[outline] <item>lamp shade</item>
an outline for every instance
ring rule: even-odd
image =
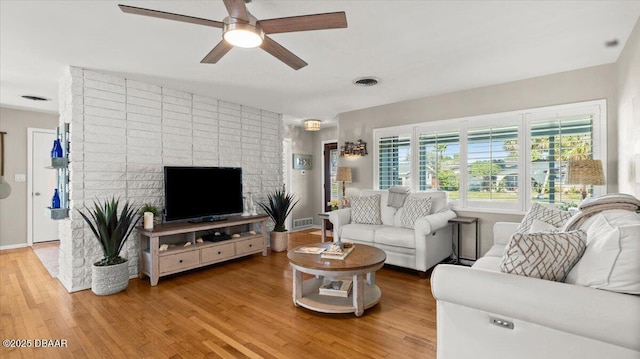
[[[304,129],[307,131],[319,131],[321,128],[321,123],[319,120],[315,120],[311,119],[313,120],[305,120],[304,123]]]
[[[569,162],[567,181],[565,182],[568,184],[595,185],[604,185],[605,182],[602,164],[601,160],[575,160]]]
[[[347,183],[351,183],[352,181],[352,175],[351,168],[349,167],[338,167],[336,177],[336,181],[344,182]]]

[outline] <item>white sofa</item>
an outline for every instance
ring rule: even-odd
[[[448,198],[446,192],[418,192],[409,195],[421,198],[426,198],[430,197],[432,201],[431,214],[416,220],[414,230],[402,227],[402,219],[403,207],[397,209],[386,205],[390,192],[383,190],[363,190],[359,193],[364,196],[379,194],[381,196],[380,207],[382,225],[351,223],[351,208],[340,209],[330,212],[329,219],[334,227],[334,237],[342,241],[370,245],[377,247],[385,251],[387,258],[385,263],[425,272],[452,254],[452,227],[447,221],[457,215],[448,208]]]
[[[494,246],[471,267],[440,265],[433,270],[431,281],[432,292],[437,302],[437,351],[439,359],[462,358],[517,358],[521,359],[560,358],[600,359],[605,358],[627,359],[640,358],[640,296],[583,286],[539,279],[500,272],[498,268],[505,246],[519,223],[496,223],[494,227]],[[640,217],[633,212],[623,211],[629,225],[633,226],[633,238],[640,241]],[[613,218],[622,212],[605,211],[589,219],[579,227],[586,230],[600,215]],[[568,276],[573,275],[579,266],[579,260]],[[632,253],[637,253],[637,245]]]

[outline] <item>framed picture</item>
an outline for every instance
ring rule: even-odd
[[[294,169],[303,170],[311,170],[312,168],[312,155],[308,155],[294,154],[293,157],[293,167]]]

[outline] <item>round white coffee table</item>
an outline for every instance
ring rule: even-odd
[[[379,302],[381,295],[381,290],[375,283],[375,272],[382,267],[386,258],[385,252],[375,247],[360,244],[356,244],[354,249],[344,260],[328,259],[321,258],[321,254],[296,253],[294,249],[288,252],[287,256],[293,269],[293,302],[295,306],[300,306],[312,310],[325,313],[348,313],[352,312],[359,317],[363,314],[364,310],[373,306]],[[332,278],[340,278],[351,277],[353,282],[351,292],[348,297],[338,297],[319,294],[319,289],[325,277]],[[333,243],[317,243],[303,246],[306,247],[329,247]],[[303,273],[315,275],[315,277],[303,280]]]

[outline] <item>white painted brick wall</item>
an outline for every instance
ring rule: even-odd
[[[70,123],[71,148],[70,153],[70,220],[60,221],[60,280],[70,292],[90,288],[91,282],[91,265],[103,255],[97,241],[76,210],[92,205],[93,199],[104,200],[113,196],[139,204],[150,203],[163,208],[163,165],[203,166],[230,166],[243,168],[243,188],[245,193],[252,192],[255,201],[264,200],[267,192],[281,186],[283,124],[280,114],[128,79],[123,77],[74,67],[69,67],[60,82],[60,123]],[[121,254],[129,259],[129,273],[136,278],[138,271],[138,237],[134,232]]]

